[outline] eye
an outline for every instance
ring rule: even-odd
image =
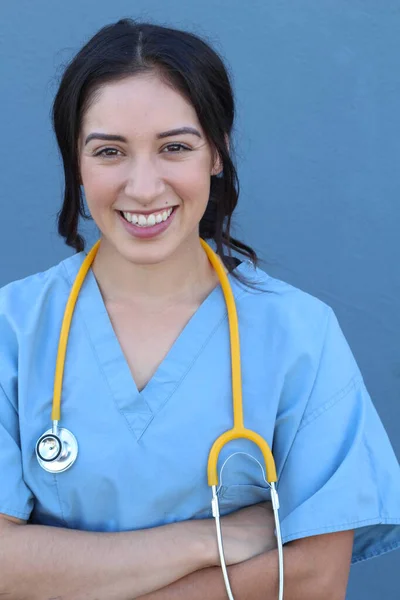
[[[170,144],[163,149],[163,151],[168,149],[168,150],[172,148],[173,149],[171,152],[169,151],[166,153],[181,153],[181,150],[185,150],[189,151],[192,150],[188,147],[182,144],[178,143],[173,143],[175,144]]]
[[[118,152],[120,152],[120,151],[114,148],[108,147],[99,151],[94,154],[95,157],[101,156],[107,158],[111,158],[116,157]]]

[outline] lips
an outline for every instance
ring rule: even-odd
[[[122,216],[130,223],[132,223],[141,227],[150,227],[160,223],[167,220],[173,211],[173,207],[152,212],[147,214],[121,211]]]
[[[147,239],[155,237],[164,232],[171,224],[179,207],[175,206],[163,211],[155,212],[145,215],[142,213],[128,213],[128,216],[132,215],[132,223],[125,218],[126,211],[122,212],[118,211],[119,217],[126,231],[134,237],[138,238]],[[162,216],[162,221],[157,222],[156,218],[160,213]],[[136,216],[137,223],[133,223],[133,215]],[[167,212],[165,220],[163,213]],[[141,220],[143,224],[139,224]]]

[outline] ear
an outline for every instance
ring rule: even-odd
[[[217,175],[221,173],[223,169],[223,163],[218,153],[214,161],[213,167],[211,171],[211,175]],[[229,138],[227,134],[225,134],[225,139],[228,150],[229,152],[230,147],[230,143]]]

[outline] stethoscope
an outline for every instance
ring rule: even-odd
[[[243,412],[239,333],[236,307],[230,283],[221,260],[205,241],[201,239],[201,244],[218,276],[222,289],[227,307],[230,337],[233,405],[233,428],[223,433],[214,443],[209,454],[207,471],[208,483],[212,490],[212,514],[215,519],[219,554],[226,589],[229,600],[234,600],[230,585],[224,554],[220,517],[218,493],[218,475],[217,471],[219,454],[224,446],[232,440],[247,439],[256,444],[262,452],[266,469],[266,481],[270,488],[275,522],[278,552],[279,574],[279,600],[283,600],[283,552],[279,518],[279,499],[275,484],[277,480],[275,464],[269,445],[260,435],[244,427]],[[94,260],[100,244],[100,239],[88,253],[81,266],[72,287],[67,303],[63,319],[59,341],[55,373],[52,410],[52,427],[45,432],[36,443],[36,456],[41,467],[51,473],[61,473],[70,468],[76,460],[78,453],[78,444],[76,438],[68,429],[60,427],[61,401],[62,383],[69,332],[73,313],[78,296],[88,271]]]

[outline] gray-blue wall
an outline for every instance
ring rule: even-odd
[[[235,137],[242,191],[236,218],[236,233],[259,251],[267,271],[323,299],[334,308],[363,372],[365,380],[396,451],[400,457],[400,49],[400,0],[112,0],[67,0],[0,0],[0,108],[1,130],[0,158],[1,188],[0,285],[48,267],[71,253],[56,234],[55,218],[61,202],[62,173],[48,115],[62,64],[101,26],[124,16],[140,17],[173,26],[187,28],[207,37],[225,57],[233,70],[238,112]],[[352,568],[348,597],[352,600],[399,599],[400,552],[396,552]]]

